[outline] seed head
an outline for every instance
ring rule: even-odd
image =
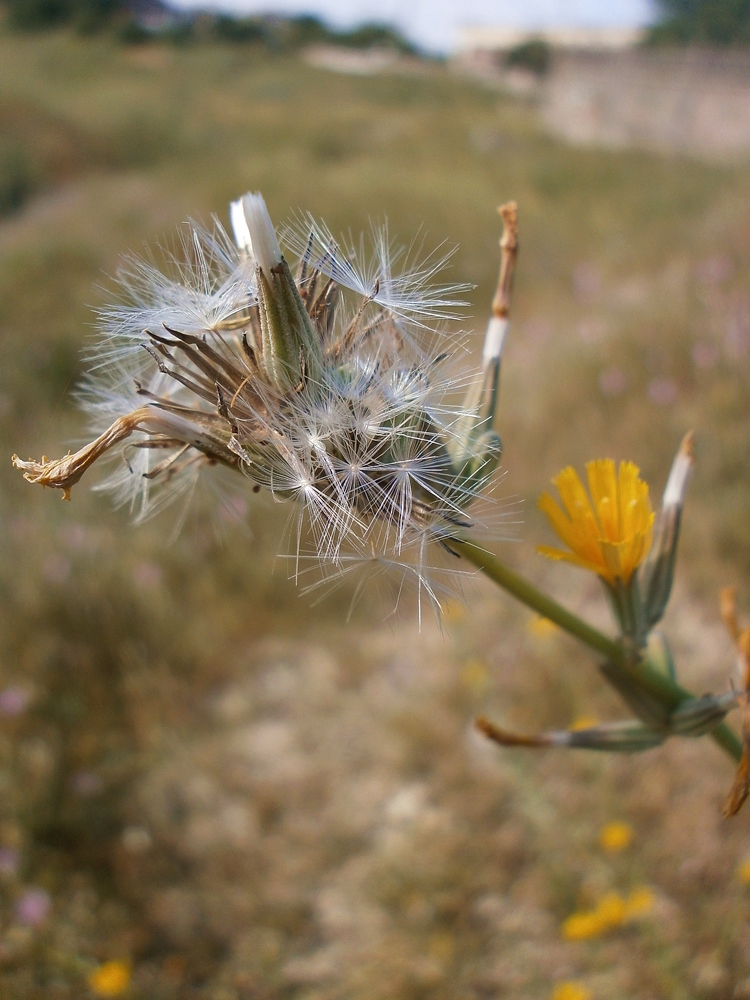
[[[477,388],[496,378],[499,350],[490,351],[493,374],[456,375],[455,352],[444,334],[432,328],[454,311],[456,287],[433,285],[438,260],[394,274],[395,254],[385,231],[375,233],[374,265],[362,264],[324,228],[307,219],[286,238],[299,261],[292,275],[261,194],[248,194],[230,205],[233,241],[217,222],[213,233],[189,223],[179,253],[168,255],[166,274],[142,259],[128,260],[120,277],[125,301],[103,310],[100,339],[89,353],[90,373],[82,392],[83,405],[93,416],[97,438],[85,448],[58,461],[14,462],[31,481],[62,489],[65,497],[89,467],[107,454],[120,459],[101,485],[141,517],[192,486],[200,474],[216,465],[235,470],[277,499],[297,501],[294,553],[295,574],[305,567],[305,538],[312,535],[314,561],[339,576],[358,560],[400,566],[438,604],[437,590],[428,578],[428,548],[433,542],[450,553],[450,540],[469,525],[469,511],[488,485],[500,458],[500,443]],[[465,391],[466,403],[454,399],[458,388]]]

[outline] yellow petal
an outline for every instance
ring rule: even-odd
[[[547,515],[555,532],[562,541],[583,558],[598,565],[602,564],[602,559],[598,544],[599,530],[586,492],[575,470],[568,466],[552,481],[557,487],[570,519],[566,517],[549,494],[544,494],[539,502],[540,507]]]
[[[576,471],[570,466],[564,469],[553,479],[553,483],[557,488],[572,522],[581,522],[592,528],[594,535],[598,534],[596,523],[589,499],[584,487]]]
[[[627,544],[605,541],[601,541],[601,547],[607,572],[606,578],[613,583],[618,578],[627,583],[630,577],[630,573],[626,575],[626,566],[623,556],[627,548]]]
[[[562,511],[558,504],[550,494],[545,492],[539,497],[538,504],[539,508],[547,517],[555,534],[566,544],[572,547],[571,542],[573,537],[572,528],[572,524],[568,517]]]
[[[580,567],[597,573],[603,575],[607,573],[607,569],[601,560],[593,561],[584,558],[574,553],[544,545],[540,545],[536,547],[536,552],[548,558],[558,561],[566,561]]]
[[[634,463],[627,461],[621,461],[619,466],[618,483],[620,518],[618,537],[622,539],[630,537],[638,528],[637,524],[639,503],[642,502],[643,493],[638,487],[643,484],[639,477],[639,469]]]
[[[614,463],[611,459],[601,459],[590,462],[586,465],[589,487],[599,521],[602,536],[607,540],[613,542],[619,541],[621,537],[617,482]]]

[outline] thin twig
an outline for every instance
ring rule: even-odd
[[[497,289],[492,304],[492,316],[499,318],[507,318],[509,314],[515,263],[518,250],[518,237],[517,204],[514,200],[498,206],[498,212],[502,218],[504,226],[503,234],[500,240],[501,256],[501,263]]]

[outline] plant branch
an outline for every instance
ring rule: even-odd
[[[650,664],[647,658],[633,661],[633,654],[621,643],[605,635],[562,606],[492,554],[471,540],[451,539],[451,546],[493,581],[521,602],[604,656],[670,712],[695,696]],[[712,729],[710,734],[716,743],[735,760],[739,760],[742,753],[742,742],[724,722]]]

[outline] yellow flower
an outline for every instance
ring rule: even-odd
[[[594,715],[582,715],[577,717],[576,717],[569,727],[571,731],[578,731],[594,727],[598,725],[599,721]]]
[[[625,921],[636,920],[643,916],[648,915],[652,910],[654,905],[655,899],[653,891],[648,886],[641,886],[632,891],[625,901],[625,913],[624,917]]]
[[[577,911],[566,918],[561,927],[561,934],[564,939],[570,941],[585,940],[599,936],[609,928],[600,918],[599,914],[595,911]]]
[[[545,638],[559,631],[559,627],[549,619],[539,614],[535,614],[530,620],[528,624],[528,628],[531,634],[539,638]]]
[[[99,997],[117,997],[124,993],[130,984],[131,976],[131,966],[127,961],[115,960],[104,963],[91,972],[88,978],[88,984],[94,994]]]
[[[624,921],[626,914],[626,906],[625,902],[619,894],[613,892],[604,896],[597,905],[595,912],[604,929],[608,929],[612,927],[619,926]]]
[[[741,882],[746,885],[750,885],[750,857],[741,863],[738,869],[738,877]]]
[[[600,832],[599,837],[599,843],[603,850],[613,853],[617,853],[624,850],[629,847],[633,839],[633,830],[631,826],[624,822],[613,822],[604,826]]]
[[[460,677],[462,685],[473,694],[480,695],[485,692],[489,684],[490,676],[488,670],[483,661],[477,658],[469,658],[462,666]]]
[[[578,982],[572,981],[567,981],[558,984],[555,988],[552,995],[552,1000],[591,1000],[591,994],[589,990]]]
[[[597,573],[609,584],[615,585],[618,580],[627,584],[651,547],[654,516],[649,500],[648,485],[640,479],[638,467],[631,462],[621,461],[617,473],[612,459],[601,459],[587,463],[589,497],[576,471],[571,466],[563,470],[553,479],[565,508],[564,512],[550,494],[544,492],[539,500],[539,507],[546,514],[555,533],[571,552],[544,545],[537,548],[539,552],[552,559],[564,560]]]
[[[563,923],[561,929],[562,938],[569,941],[584,940],[597,937],[622,924],[628,914],[626,903],[618,893],[609,893],[602,898],[593,910],[587,911],[578,911],[570,915]]]

